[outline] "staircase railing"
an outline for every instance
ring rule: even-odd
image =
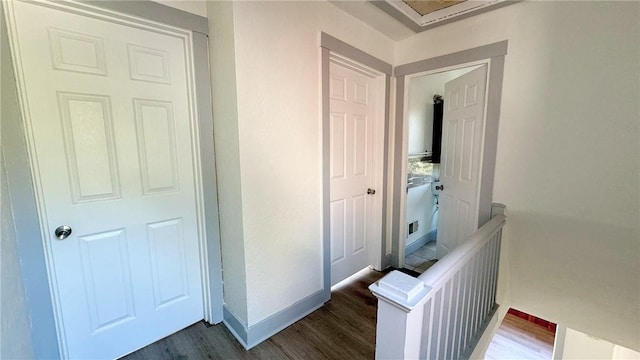
[[[502,229],[506,222],[503,205],[495,204],[494,209],[494,216],[464,243],[446,255],[416,279],[399,271],[393,271],[369,287],[378,300],[378,309],[376,343],[376,359],[463,359],[468,358],[497,308],[496,296]]]

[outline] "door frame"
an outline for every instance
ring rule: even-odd
[[[331,269],[330,224],[330,99],[329,95],[330,77],[330,63],[332,58],[346,59],[363,67],[368,68],[369,72],[377,74],[376,81],[379,85],[382,102],[376,103],[376,113],[384,115],[381,128],[383,133],[374,136],[382,141],[382,149],[376,153],[383,154],[382,159],[374,159],[376,172],[374,176],[379,193],[377,204],[381,209],[381,233],[378,256],[374,255],[370,258],[375,269],[384,269],[388,263],[386,256],[386,242],[388,212],[387,207],[387,189],[389,125],[390,81],[393,66],[322,31],[320,38],[321,53],[322,115],[322,215],[323,242],[322,247],[323,259],[322,263],[323,273],[323,301],[328,301],[331,296]]]
[[[408,103],[408,79],[419,76],[481,64],[487,64],[487,82],[485,114],[480,181],[480,187],[478,203],[478,226],[482,225],[490,219],[496,156],[505,55],[507,54],[508,40],[502,41],[461,51],[397,66],[393,71],[396,78],[396,99],[393,159],[394,164],[393,173],[392,217],[391,266],[398,268],[404,267],[404,250],[406,229],[404,225],[406,210],[406,165],[408,134],[408,122],[405,116]]]
[[[381,259],[377,250],[381,248],[382,236],[382,222],[375,219],[382,219],[382,202],[383,198],[379,195],[387,192],[381,191],[383,184],[382,180],[383,176],[384,140],[384,126],[383,115],[385,110],[383,102],[377,100],[385,98],[385,75],[379,72],[363,66],[335,53],[330,52],[330,76],[332,66],[337,66],[349,71],[355,72],[373,81],[374,87],[371,92],[373,99],[373,116],[372,143],[369,148],[370,152],[371,162],[370,174],[371,180],[369,187],[377,190],[375,196],[367,196],[371,203],[370,206],[369,219],[373,219],[373,221],[367,221],[365,232],[366,236],[365,241],[365,248],[367,264],[379,270],[381,265]],[[331,125],[329,122],[329,135],[331,132]],[[329,158],[331,158],[331,149],[329,148]]]
[[[203,319],[211,323],[222,322],[222,273],[213,135],[213,124],[208,52],[208,19],[151,1],[124,2],[99,1],[90,3],[74,2],[53,3],[49,2],[40,5],[142,29],[146,29],[175,34],[185,39],[187,50],[186,65],[191,68],[189,80],[191,96],[190,110],[193,114],[191,128],[197,217],[203,294]],[[62,326],[60,307],[54,284],[55,280],[50,244],[46,239],[47,229],[42,206],[42,194],[38,181],[37,161],[34,150],[34,141],[31,134],[26,95],[22,86],[19,54],[11,52],[10,56],[13,63],[11,89],[17,92],[17,105],[15,117],[2,120],[2,142],[8,182],[14,215],[18,252],[22,262],[22,274],[31,321],[39,325],[30,329],[35,358],[47,358],[68,357]],[[16,50],[16,40],[13,28],[2,23],[2,37]],[[2,4],[2,17],[5,21],[6,6]]]

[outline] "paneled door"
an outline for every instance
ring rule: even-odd
[[[375,253],[374,244],[380,239],[380,213],[375,205],[376,197],[380,197],[375,188],[375,156],[377,148],[375,133],[378,119],[375,106],[376,86],[376,79],[368,74],[348,65],[332,61],[330,65],[329,90],[330,104],[330,206],[331,284],[336,284],[372,263],[371,258]]]
[[[486,81],[486,66],[484,65],[468,73],[445,84],[445,93],[442,140],[441,171],[440,181],[443,188],[439,198],[440,202],[436,248],[437,257],[440,258],[466,240],[478,227],[478,206],[484,125]]]
[[[187,32],[157,30],[153,27],[129,26],[123,21],[97,15],[83,16],[81,11],[66,11],[63,5],[58,5],[14,1],[6,3],[19,82],[41,220],[63,357],[80,359],[117,358],[203,319],[203,306],[199,244],[200,228],[195,141],[190,38]]]

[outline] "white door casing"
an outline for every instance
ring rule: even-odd
[[[484,126],[487,67],[484,65],[460,77],[447,82],[445,86],[440,182],[443,187],[439,197],[439,210],[436,252],[439,259],[466,240],[478,227],[478,204],[481,176]]]
[[[7,3],[7,12],[33,171],[63,358],[114,358],[135,350],[187,326],[203,318],[200,248],[202,229],[196,127],[192,82],[191,45],[188,33],[128,26],[121,22],[76,14],[36,4],[15,1]],[[52,236],[58,225],[70,225],[73,233],[63,241]]]
[[[345,59],[336,58],[333,54],[329,65],[330,131],[330,205],[331,285],[334,285],[369,265],[379,268],[382,236],[382,217],[381,200],[384,195],[381,176],[383,129],[381,108],[375,99],[383,99],[381,77],[360,66]],[[368,194],[369,189],[375,190],[375,194]]]

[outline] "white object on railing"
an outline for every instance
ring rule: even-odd
[[[458,359],[468,357],[497,307],[495,303],[501,236],[502,229],[506,221],[499,206],[492,219],[478,230],[463,244],[449,253],[419,277],[415,278],[395,270],[369,287],[378,300],[378,310],[376,344],[376,359]]]
[[[420,346],[419,339],[421,338],[410,333],[410,329],[419,329],[422,323],[422,312],[427,294],[432,290],[422,281],[398,271],[393,271],[371,286],[370,289],[378,299],[383,301],[378,301],[378,313],[376,339],[384,339],[386,347],[376,347],[376,359],[397,359],[418,358]],[[384,327],[379,326],[384,323]]]

